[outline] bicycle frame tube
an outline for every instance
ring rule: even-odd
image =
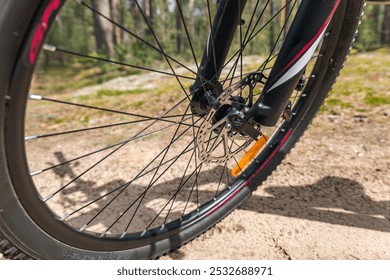
[[[305,70],[306,66],[320,42],[330,21],[334,15],[341,0],[306,0],[301,2],[300,6],[290,28],[262,92],[261,96],[244,118],[248,121],[252,119],[261,124],[267,126],[274,126],[279,119],[281,114],[284,110],[291,95]],[[199,70],[197,79],[194,85],[196,88],[200,88],[201,80],[201,76],[205,81],[218,80],[237,27],[240,22],[242,13],[247,0],[221,0],[218,9],[204,54]],[[241,10],[237,12],[239,6]],[[216,49],[219,53],[214,53]]]

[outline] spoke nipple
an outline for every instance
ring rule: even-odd
[[[32,94],[28,96],[30,98],[28,99],[37,100],[42,100],[42,96],[38,95],[34,95]]]
[[[125,231],[124,234],[123,232],[119,239],[123,239],[125,237],[126,233]]]
[[[105,231],[101,233],[99,237],[101,238],[105,236],[107,233],[107,231]]]
[[[82,228],[79,229],[79,232],[83,232],[88,226],[86,223]]]
[[[48,44],[44,44],[43,46],[43,50],[51,52],[55,52],[56,51],[56,47],[52,45]]]
[[[144,230],[141,234],[141,237],[144,236],[147,231],[148,230]]]
[[[34,176],[39,174],[43,172],[42,170],[36,170],[38,171],[30,172],[30,176]]]
[[[28,141],[33,140],[38,138],[38,136],[26,136],[25,139],[25,141]]]
[[[229,122],[225,124],[225,126],[226,130],[230,131],[232,127],[231,122],[230,124]]]
[[[44,198],[42,198],[43,203],[44,202],[46,202],[54,196],[52,194]]]
[[[67,214],[61,218],[60,221],[63,221],[67,219],[67,218],[71,215]]]

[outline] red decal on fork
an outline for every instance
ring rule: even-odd
[[[274,157],[277,153],[283,146],[289,138],[291,135],[293,131],[293,129],[289,129],[288,131],[281,141],[279,145],[256,171],[251,176],[248,180],[244,182],[242,186],[238,188],[235,192],[231,194],[223,201],[214,208],[209,211],[209,212],[205,214],[205,218],[209,216],[215,212],[232,199],[245,187],[249,185],[250,181],[260,173],[265,167]]]
[[[47,6],[43,14],[40,22],[37,27],[32,39],[30,47],[29,58],[30,64],[34,64],[37,58],[39,51],[40,48],[48,28],[49,21],[54,11],[56,11],[61,5],[61,0],[51,0]]]

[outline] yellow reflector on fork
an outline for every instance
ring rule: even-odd
[[[249,164],[264,146],[267,142],[269,138],[267,135],[263,135],[250,149],[240,160],[236,166],[231,170],[231,174],[235,177],[237,177]]]

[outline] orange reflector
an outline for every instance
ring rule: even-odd
[[[231,174],[235,177],[237,177],[249,164],[264,146],[268,140],[269,138],[267,135],[263,135],[250,149],[240,160],[236,166],[231,170]]]

